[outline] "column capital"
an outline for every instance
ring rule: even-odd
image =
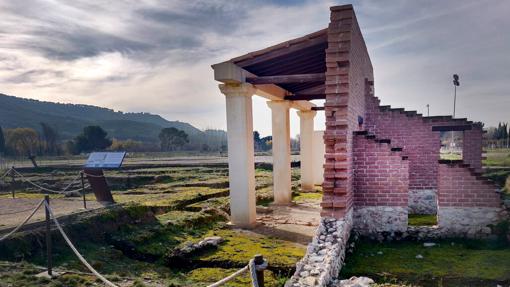
[[[290,109],[291,107],[291,102],[286,100],[274,100],[272,101],[268,101],[267,103],[268,107],[272,109],[277,108],[283,108]]]
[[[226,96],[252,96],[256,93],[256,89],[253,85],[246,83],[242,83],[244,84],[220,84],[219,87],[220,91]]]
[[[297,111],[297,115],[301,118],[306,119],[312,119],[316,116],[317,112],[313,110],[299,110],[301,111]]]

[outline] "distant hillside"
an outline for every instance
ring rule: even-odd
[[[90,125],[99,125],[107,131],[110,137],[121,139],[132,139],[145,142],[159,142],[158,135],[161,129],[167,127],[173,127],[185,131],[190,137],[193,143],[201,145],[206,142],[212,146],[221,146],[226,139],[225,131],[204,132],[185,122],[169,121],[158,115],[147,113],[130,113],[116,112],[110,109],[88,105],[65,104],[26,99],[0,94],[0,127],[5,128],[30,127],[40,131],[40,123],[44,122],[57,129],[61,140],[73,138],[82,131],[83,127]],[[211,137],[213,142],[209,142]]]

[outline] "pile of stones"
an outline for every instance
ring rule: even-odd
[[[296,265],[296,271],[292,278],[286,283],[285,287],[327,286],[331,283],[333,279],[337,277],[343,264],[345,254],[346,246],[352,226],[352,214],[350,213],[342,219],[338,220],[334,218],[322,218],[312,243],[308,246],[307,253],[303,259]]]

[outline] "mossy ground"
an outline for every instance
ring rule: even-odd
[[[223,167],[199,167],[153,168],[148,167],[131,170],[108,171],[107,176],[115,201],[129,206],[129,211],[135,217],[147,212],[147,207],[159,210],[152,222],[141,224],[125,224],[116,232],[106,235],[106,242],[89,242],[72,238],[79,250],[98,271],[114,281],[122,282],[121,286],[204,286],[231,273],[247,263],[256,254],[263,254],[269,261],[272,269],[266,271],[267,286],[282,286],[295,264],[304,255],[305,247],[291,242],[243,231],[233,230],[228,227],[222,213],[228,212],[228,169]],[[34,267],[44,265],[45,259],[43,252],[31,258],[28,261],[1,275],[6,286],[102,286],[88,275],[72,274],[47,282],[43,279],[38,279],[32,276],[40,271]],[[226,240],[218,248],[195,256],[192,260],[208,266],[199,267],[183,266],[177,269],[166,267],[165,258],[174,248],[190,241],[198,241],[212,235],[220,235]],[[266,204],[272,201],[272,171],[265,169],[256,169],[257,204]],[[56,268],[80,272],[87,272],[66,246],[54,246],[54,261]],[[30,172],[24,173],[30,180],[50,186],[59,186],[58,182],[71,180],[77,171],[72,169],[62,172],[54,172],[51,178],[46,173]],[[299,202],[320,197],[319,193],[301,194],[297,190],[300,169],[292,169],[294,199]],[[40,192],[20,184],[17,191],[17,198],[38,198],[43,196]],[[104,213],[97,219],[104,224],[117,220],[114,213]],[[249,279],[245,276],[226,286],[245,286]],[[87,200],[95,200],[93,194],[88,193]],[[10,197],[10,194],[2,194],[1,197]],[[54,199],[62,195],[52,195]]]
[[[363,275],[375,278],[381,283],[405,283],[418,286],[493,286],[497,284],[509,285],[510,280],[510,248],[488,242],[464,240],[453,240],[451,241],[439,241],[435,247],[424,247],[422,242],[394,242],[380,243],[368,241],[357,242],[354,253],[347,256],[346,264],[340,273],[343,279],[354,275],[359,276]],[[416,259],[417,255],[422,255],[424,259]]]
[[[437,224],[437,215],[432,214],[432,215],[411,214],[410,215],[409,213],[408,220],[408,225],[413,226],[432,226]]]

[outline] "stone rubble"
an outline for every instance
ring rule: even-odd
[[[292,277],[285,285],[287,287],[317,287],[328,286],[338,275],[340,270],[343,265],[347,244],[352,226],[352,211],[343,218],[339,220],[334,218],[322,218],[320,224],[312,241],[307,248],[307,253],[302,260],[297,263],[296,267],[296,271]]]
[[[369,287],[376,282],[370,278],[366,277],[358,277],[354,276],[349,279],[339,280],[333,280],[330,286],[331,287]]]

